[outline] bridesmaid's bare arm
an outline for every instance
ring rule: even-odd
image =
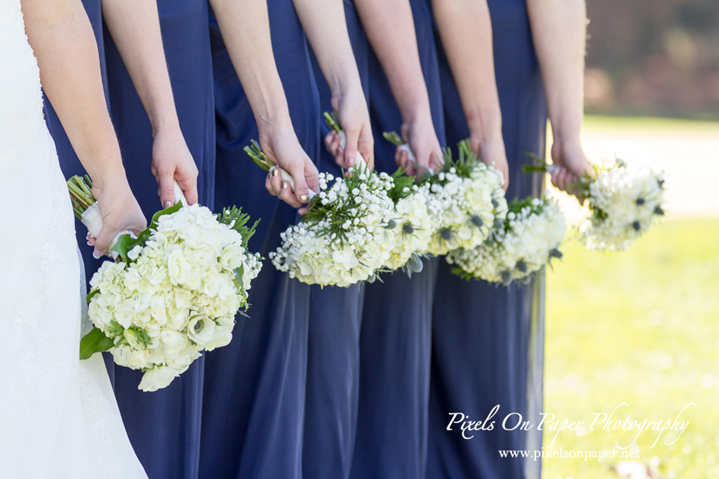
[[[502,132],[502,118],[495,76],[491,18],[486,0],[432,0],[434,16],[458,91],[470,133],[470,143],[473,150],[485,163],[494,163],[495,168],[503,172],[505,179],[504,189],[508,186],[509,174]]]
[[[355,0],[355,5],[371,45],[383,68],[402,116],[402,137],[408,142],[421,167],[439,168],[442,163],[441,148],[433,125],[428,94],[421,67],[413,18],[409,0]],[[415,169],[408,163],[406,152],[399,151],[397,160],[404,167],[409,167],[407,172],[414,175]]]
[[[266,185],[269,192],[295,207],[299,207],[308,200],[308,188],[318,191],[318,171],[299,143],[293,128],[284,91],[275,62],[270,35],[269,18],[266,0],[210,0],[229,54],[254,114],[259,130],[259,140],[263,150],[291,175],[295,183],[294,194],[280,175],[267,178]]]
[[[342,0],[294,0],[295,8],[332,93],[332,106],[338,113],[340,122],[346,137],[346,147],[343,154],[338,155],[338,163],[345,168],[353,166],[357,150],[372,167],[374,143],[366,100],[363,92],[358,70],[349,38]],[[339,137],[331,132],[327,139],[329,145],[334,141],[339,142]]]
[[[119,148],[106,106],[101,79],[99,57],[93,32],[83,6],[79,0],[22,0],[27,35],[37,57],[44,90],[52,103],[79,158],[93,180],[93,193],[98,201],[103,218],[103,228],[95,246],[99,252],[105,253],[116,235],[123,230],[141,231],[146,225],[146,221],[127,183]]]
[[[153,129],[153,156],[152,171],[158,182],[160,199],[164,208],[171,206],[174,202],[173,180],[177,180],[190,205],[198,201],[197,184],[198,170],[186,143],[179,124],[164,52],[160,27],[157,4],[155,0],[102,0],[103,17],[130,75],[140,98],[148,114]]]
[[[571,182],[578,176],[592,170],[580,145],[580,133],[583,117],[583,98],[584,60],[586,48],[586,6],[584,0],[527,0],[533,38],[545,86],[548,109],[554,140],[552,151],[553,162],[568,171],[554,174],[552,179],[555,186],[566,190]]]

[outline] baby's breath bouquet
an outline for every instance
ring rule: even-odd
[[[155,214],[149,227],[136,238],[129,234],[119,235],[111,249],[115,254],[115,262],[106,261],[91,278],[88,315],[95,328],[81,340],[81,358],[86,359],[97,352],[110,351],[118,364],[145,372],[139,387],[144,391],[153,391],[166,387],[198,358],[203,350],[209,351],[230,344],[236,314],[240,308],[247,308],[247,292],[261,268],[260,256],[249,253],[247,243],[257,226],[247,227],[249,217],[236,208],[226,209],[218,216],[200,205],[184,206],[179,201],[176,205]],[[86,211],[96,206],[88,179],[73,176],[68,183],[76,216],[90,227],[90,233],[96,236],[103,225],[93,215],[89,219]]]
[[[566,233],[566,226],[564,218],[556,202],[548,198],[530,198],[519,201],[515,200],[508,205],[508,212],[506,217],[495,231],[479,246],[470,250],[457,250],[450,252],[446,259],[448,263],[456,265],[452,272],[466,279],[482,279],[489,282],[500,282],[507,286],[514,280],[526,282],[538,271],[553,258],[561,258],[559,247]]]
[[[479,161],[470,149],[468,139],[458,143],[459,156],[456,162],[452,157],[451,150],[446,150],[444,158],[445,162],[442,171],[436,174],[425,174],[419,184],[428,188],[427,206],[434,220],[432,237],[426,252],[435,256],[444,255],[456,249],[473,249],[484,241],[492,231],[495,225],[500,223],[505,217],[507,212],[507,204],[502,187],[504,181],[501,173]]]
[[[589,249],[622,251],[628,249],[636,239],[649,229],[656,218],[664,215],[664,185],[663,172],[651,167],[631,164],[620,154],[616,154],[601,165],[594,167],[594,176],[584,175],[573,186],[580,202],[586,202],[591,214],[579,228],[580,238]],[[535,157],[536,165],[525,165],[524,171],[539,171],[552,173],[554,167]]]
[[[309,201],[307,212],[303,215],[299,224],[290,227],[281,234],[282,246],[269,255],[276,268],[307,284],[331,285],[344,287],[367,280],[373,280],[376,272],[382,268],[390,256],[393,244],[387,230],[395,215],[393,202],[388,194],[393,184],[392,177],[384,173],[379,174],[368,169],[364,161],[359,161],[357,167],[348,169],[346,176],[337,178],[330,174],[319,173],[319,192],[314,192]],[[278,168],[273,161],[264,154],[254,141],[246,151],[262,169]]]

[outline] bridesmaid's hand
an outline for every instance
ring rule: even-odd
[[[346,136],[346,144],[344,150],[340,147],[340,138],[338,132],[332,131],[325,137],[325,144],[328,150],[335,158],[336,163],[341,167],[346,169],[356,165],[358,151],[367,163],[368,167],[372,168],[374,164],[374,157],[373,153],[374,143],[366,100],[359,85],[358,90],[332,98],[332,107],[337,111],[340,124]]]
[[[408,152],[403,149],[397,148],[395,155],[395,160],[398,165],[407,170],[407,175],[412,176],[431,170],[435,172],[440,171],[444,164],[442,150],[432,123],[431,117],[427,116],[426,118],[422,117],[413,122],[403,124],[401,128],[401,135],[403,139],[409,146],[417,162],[410,161]]]
[[[470,146],[472,150],[478,157],[484,163],[492,166],[503,174],[504,180],[503,188],[506,193],[509,182],[509,171],[504,142],[501,136],[495,139],[481,140],[476,137],[470,137]]]
[[[571,194],[576,194],[571,185],[580,179],[584,174],[593,175],[593,170],[590,163],[589,163],[578,139],[576,141],[566,142],[555,139],[552,148],[552,155],[553,165],[560,167],[552,175],[552,184],[556,187]]]
[[[309,201],[309,189],[313,190],[315,193],[319,192],[318,171],[314,164],[305,152],[299,142],[293,129],[289,127],[280,129],[267,133],[260,132],[259,143],[264,153],[291,176],[294,182],[294,190],[289,182],[284,180],[277,170],[273,170],[268,174],[265,185],[270,194],[279,198],[295,208],[300,208],[300,215],[307,210],[301,206]]]
[[[158,183],[158,194],[163,208],[167,208],[175,204],[174,181],[175,179],[183,191],[189,205],[197,203],[198,199],[197,183],[198,169],[188,148],[179,126],[173,128],[161,129],[156,132],[153,143],[153,158],[151,170]]]
[[[121,233],[125,231],[130,231],[137,235],[147,227],[147,222],[134,196],[124,175],[124,174],[111,178],[108,182],[94,181],[92,191],[101,213],[103,226],[99,236],[95,239],[90,237],[89,244],[94,246],[93,256],[97,258],[108,253],[114,239]]]

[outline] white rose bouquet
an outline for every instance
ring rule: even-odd
[[[506,286],[515,280],[528,282],[534,274],[553,259],[562,257],[559,247],[566,233],[565,219],[555,201],[548,198],[529,198],[520,201],[516,200],[509,204],[507,216],[498,229],[478,247],[471,250],[457,250],[450,252],[446,258],[448,263],[458,265],[451,271],[464,279],[482,279],[489,282],[501,282]]]
[[[111,249],[116,255],[115,262],[105,261],[90,282],[91,290],[87,298],[89,305],[88,315],[95,328],[81,340],[81,358],[85,360],[97,352],[110,351],[118,364],[145,372],[138,388],[144,391],[154,391],[168,386],[174,378],[183,373],[202,352],[225,346],[231,341],[235,315],[242,308],[247,308],[247,293],[261,268],[261,258],[248,252],[247,242],[254,232],[257,223],[251,227],[246,226],[249,218],[237,208],[226,209],[216,216],[207,208],[196,205],[184,207],[179,203],[155,214],[149,227],[136,238],[128,234],[119,235]],[[85,213],[95,205],[89,180],[74,176],[68,183],[76,216],[91,228],[89,233],[97,235],[97,223]]]
[[[308,207],[299,224],[289,228],[280,235],[284,244],[269,256],[276,268],[307,284],[332,285],[344,287],[364,281],[374,279],[376,271],[381,269],[390,256],[393,244],[387,230],[395,214],[393,201],[388,195],[393,183],[389,175],[368,170],[364,161],[360,161],[357,168],[349,168],[346,177],[335,178],[332,174],[319,173],[319,191],[311,196]],[[267,171],[278,166],[263,153],[256,142],[245,150],[256,163]]]
[[[636,239],[649,230],[656,218],[664,215],[664,183],[663,172],[647,166],[630,165],[620,155],[616,155],[599,166],[594,166],[594,176],[584,175],[573,186],[580,203],[586,202],[591,214],[579,228],[580,238],[588,249],[622,251],[628,249]],[[525,172],[539,171],[552,173],[554,166],[547,164],[542,160],[534,156],[536,165],[527,165],[523,168]]]
[[[435,256],[444,255],[456,249],[473,249],[484,241],[492,231],[495,225],[500,223],[505,217],[507,212],[507,204],[502,187],[504,180],[500,172],[482,163],[470,149],[468,140],[458,143],[459,157],[455,162],[449,149],[445,151],[445,163],[442,171],[436,174],[425,174],[419,185],[428,187],[427,206],[434,221],[432,237],[426,252]]]

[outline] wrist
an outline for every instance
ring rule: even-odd
[[[479,143],[503,141],[502,128],[502,117],[500,108],[491,108],[489,109],[479,109],[468,111],[465,116],[466,116],[470,137]]]

